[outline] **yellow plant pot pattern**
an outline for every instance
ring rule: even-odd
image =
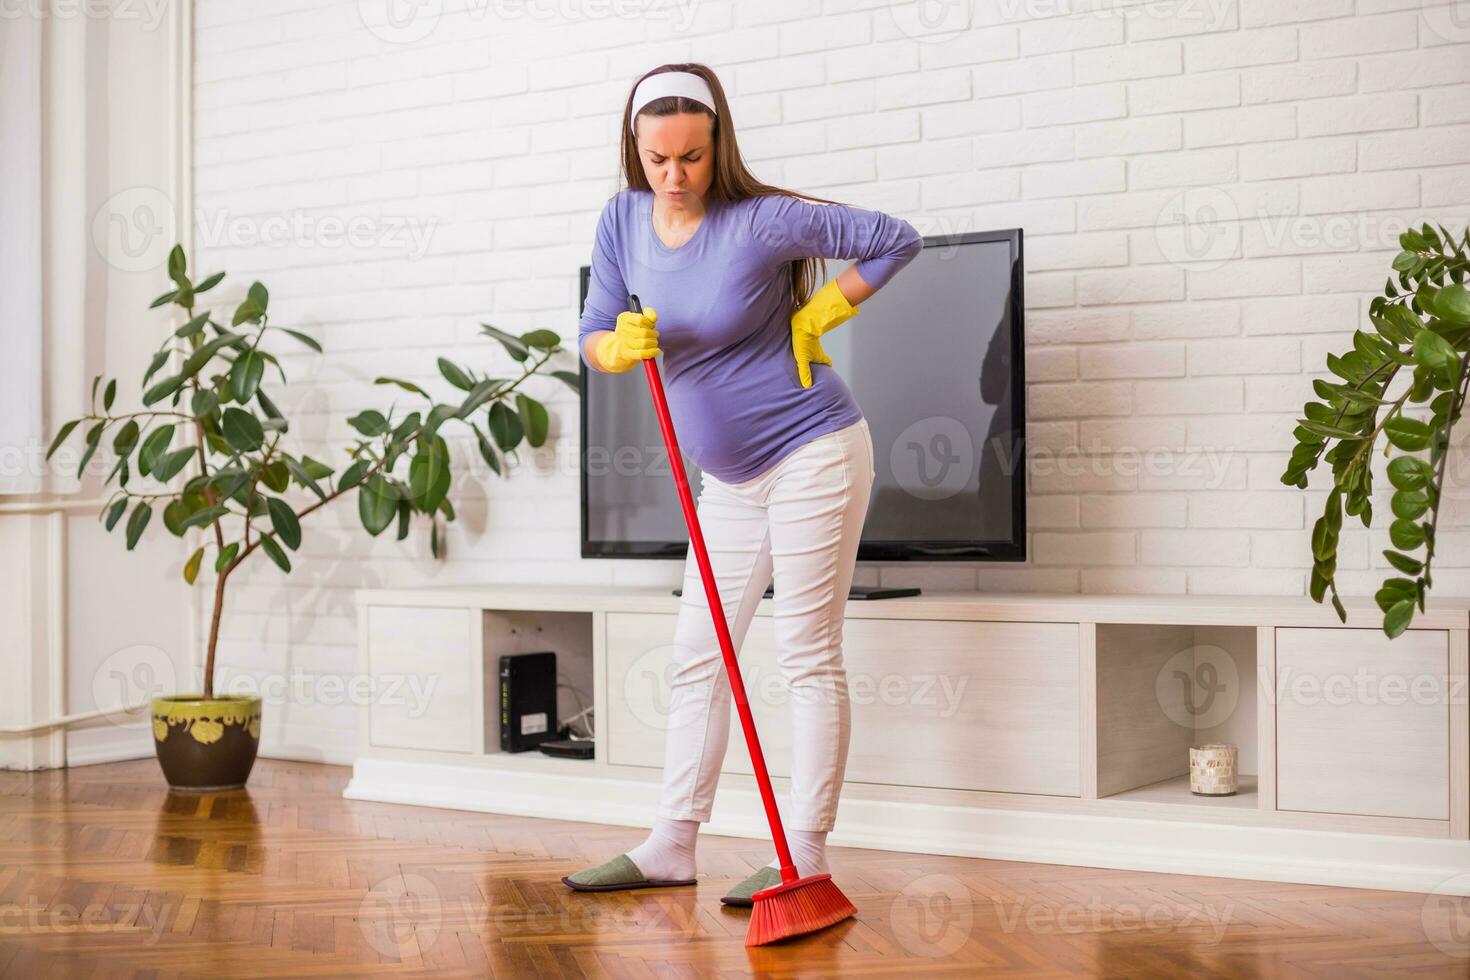
[[[162,742],[167,739],[172,725],[183,725],[194,739],[202,744],[212,744],[223,739],[226,725],[240,725],[252,739],[258,739],[261,731],[261,698],[252,696],[223,696],[207,699],[196,696],[155,697],[152,702],[153,733],[157,741]]]

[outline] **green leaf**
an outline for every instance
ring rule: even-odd
[[[375,410],[366,410],[348,419],[348,424],[364,435],[371,437],[377,436],[387,431],[389,427],[387,419],[379,412]]]
[[[380,534],[392,521],[397,507],[398,493],[394,485],[380,473],[375,474],[362,485],[358,494],[360,518],[364,527],[373,536]]]
[[[526,433],[527,440],[533,448],[544,444],[549,430],[549,418],[547,410],[542,403],[519,392],[516,396],[517,408]]]
[[[223,333],[207,342],[191,352],[180,369],[179,377],[182,381],[193,377],[223,348],[235,345],[247,339],[244,334]]]
[[[112,503],[106,512],[105,519],[105,530],[111,533],[125,511],[130,500],[125,496],[119,498]]]
[[[136,419],[129,418],[119,430],[114,439],[113,449],[116,454],[123,457],[129,456],[136,446],[140,431]]]
[[[436,437],[417,453],[410,464],[409,485],[412,506],[426,513],[432,514],[447,493],[451,483],[450,462],[447,445],[442,438]]]
[[[457,388],[467,391],[471,390],[476,382],[457,365],[443,357],[438,357],[437,362],[440,373],[449,383]]]
[[[204,548],[200,547],[193,553],[185,564],[183,570],[183,575],[187,583],[191,585],[196,581],[204,553]]]
[[[1390,461],[1387,468],[1387,474],[1391,484],[1398,490],[1417,490],[1434,478],[1434,469],[1421,459],[1413,456],[1398,456]]]
[[[50,444],[44,458],[49,459],[83,419],[74,419],[65,423],[57,433]]]
[[[492,398],[502,385],[506,383],[506,379],[496,378],[487,378],[476,383],[469,391],[456,413],[456,417],[462,419],[468,418],[479,407]]]
[[[510,409],[500,400],[491,405],[488,415],[487,427],[499,448],[503,451],[510,451],[519,444],[524,434],[522,424],[518,415]]]
[[[1309,595],[1314,602],[1322,602],[1328,586],[1328,580],[1315,565],[1309,577]]]
[[[301,455],[300,460],[300,465],[307,475],[314,480],[319,480],[330,476],[334,473],[334,468],[307,455]]]
[[[290,471],[284,460],[274,460],[268,465],[260,470],[261,482],[274,492],[283,493],[289,488],[290,480]]]
[[[1427,494],[1422,491],[1396,491],[1391,498],[1391,508],[1396,517],[1402,519],[1416,519],[1426,512],[1429,503]]]
[[[1384,631],[1389,638],[1396,638],[1406,629],[1413,616],[1414,604],[1413,600],[1400,600],[1390,607],[1385,616]]]
[[[553,331],[545,329],[536,329],[520,335],[520,339],[525,346],[546,351],[552,351],[559,347],[561,340],[560,335]]]
[[[156,464],[166,452],[174,434],[175,426],[171,422],[154,430],[144,439],[138,454],[138,471],[140,475],[148,475]]]
[[[357,485],[362,480],[363,474],[372,466],[369,460],[356,460],[341,475],[336,488],[338,493],[343,492]]]
[[[1407,574],[1417,574],[1423,569],[1423,563],[1409,556],[1390,549],[1384,549],[1383,554],[1395,568]]]
[[[192,318],[175,330],[174,337],[183,338],[195,334],[201,333],[209,320],[209,313],[205,312]]]
[[[1318,519],[1314,524],[1311,538],[1313,555],[1319,561],[1328,559],[1334,554],[1336,547],[1336,537],[1331,530],[1325,516]]]
[[[555,370],[550,372],[551,376],[560,380],[575,392],[580,392],[580,379],[579,375],[573,372],[562,370]]]
[[[233,561],[235,556],[239,550],[239,542],[229,542],[222,550],[215,560],[215,568],[216,572],[221,572]]]
[[[319,353],[323,353],[323,348],[319,342],[307,334],[288,328],[276,328],[281,330],[312,349]]]
[[[275,540],[273,536],[268,534],[263,534],[259,539],[260,546],[276,565],[284,572],[289,573],[291,569],[291,564],[285,552]]]
[[[164,455],[153,463],[151,467],[153,478],[161,483],[167,481],[177,474],[193,458],[196,447],[188,446]]]
[[[1426,329],[1419,332],[1415,339],[1412,350],[1415,361],[1429,370],[1443,370],[1458,362],[1458,355],[1453,346],[1441,335],[1431,330]]]
[[[1383,425],[1383,431],[1393,445],[1406,452],[1414,452],[1424,449],[1428,444],[1431,431],[1425,423],[1399,414],[1387,420]]]
[[[116,379],[110,379],[104,391],[103,401],[104,411],[110,411],[115,398],[117,386]]]
[[[311,491],[324,501],[327,499],[327,494],[317,482],[306,464],[315,462],[304,456],[301,462],[287,455],[284,461],[291,475],[300,486]],[[324,475],[330,475],[331,471],[329,467]],[[319,467],[323,464],[315,464]]]
[[[418,386],[410,382],[394,378],[380,376],[374,379],[374,384],[392,384],[411,392],[428,397],[426,392]]]
[[[230,447],[239,452],[250,452],[260,448],[264,440],[264,432],[260,422],[253,414],[241,408],[229,407],[224,411],[221,425],[224,436]]]
[[[239,304],[232,318],[232,326],[237,326],[243,323],[259,321],[264,315],[265,311],[254,302],[248,298]]]
[[[1425,540],[1425,532],[1422,524],[1409,519],[1396,519],[1390,526],[1389,532],[1391,541],[1396,548],[1410,550],[1421,546]]]
[[[277,427],[283,431],[286,427],[283,414],[275,404],[266,394],[264,389],[256,389],[255,396],[257,401],[269,419],[282,424]]]
[[[195,286],[195,290],[196,294],[205,292],[217,285],[224,277],[226,273],[220,272],[216,272]]]
[[[182,385],[185,379],[182,375],[175,375],[164,379],[145,391],[142,401],[145,406],[150,406],[176,392]]]
[[[230,387],[235,400],[242,404],[248,403],[258,390],[265,366],[265,362],[258,352],[249,349],[236,357],[229,374]]]
[[[1323,436],[1342,439],[1351,439],[1359,437],[1359,432],[1340,427],[1313,421],[1309,419],[1298,420],[1301,426],[1310,432]]]
[[[529,356],[529,351],[523,342],[518,338],[506,332],[487,324],[481,323],[482,332],[499,341],[513,359],[518,362],[524,362]]]
[[[195,416],[209,416],[215,412],[219,404],[218,395],[210,388],[201,388],[195,391],[191,399],[191,410]]]
[[[301,530],[298,518],[289,504],[281,498],[272,497],[267,499],[270,519],[273,527],[282,542],[293,551],[297,549],[301,542]]]
[[[126,550],[133,550],[147,525],[152,513],[152,506],[146,501],[140,501],[129,518],[126,531]]]
[[[478,446],[482,456],[490,467],[497,475],[501,474],[500,464],[495,450],[484,433],[478,427],[472,427],[477,439]]]
[[[1441,318],[1457,325],[1470,325],[1470,289],[1460,284],[1451,284],[1439,290],[1435,296],[1435,311]]]

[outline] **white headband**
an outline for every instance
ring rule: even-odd
[[[709,108],[712,113],[716,113],[712,92],[704,78],[696,74],[687,72],[664,72],[646,77],[635,90],[630,117],[630,128],[636,138],[636,117],[643,107],[658,99],[670,96],[680,96],[697,101]]]

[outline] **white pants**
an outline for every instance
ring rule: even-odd
[[[783,824],[790,829],[827,832],[833,828],[846,765],[850,732],[850,711],[842,648],[844,612],[875,472],[871,436],[865,418],[846,428],[815,438],[751,481],[729,485],[705,473],[696,506],[735,649],[740,650],[757,605],[774,574],[774,625],[778,664],[789,692],[793,746],[790,803],[782,806]],[[687,557],[676,635],[659,817],[708,822],[728,739],[733,699],[693,549]]]

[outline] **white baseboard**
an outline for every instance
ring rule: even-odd
[[[1214,823],[917,804],[844,798],[836,827],[827,840],[831,845],[1014,861],[1460,895],[1470,895],[1470,841],[1226,825]],[[651,826],[654,804],[648,783],[604,777],[538,773],[358,758],[344,798],[640,827]],[[707,833],[761,839],[769,835],[758,794],[748,789],[720,788]]]
[[[289,724],[272,726],[267,723],[258,752],[258,757],[301,762],[309,762],[348,766],[352,765],[360,750],[355,729],[339,735],[321,728]]]
[[[75,767],[156,757],[150,723],[145,721],[127,725],[107,725],[69,730],[66,734],[66,758],[68,767]]]

